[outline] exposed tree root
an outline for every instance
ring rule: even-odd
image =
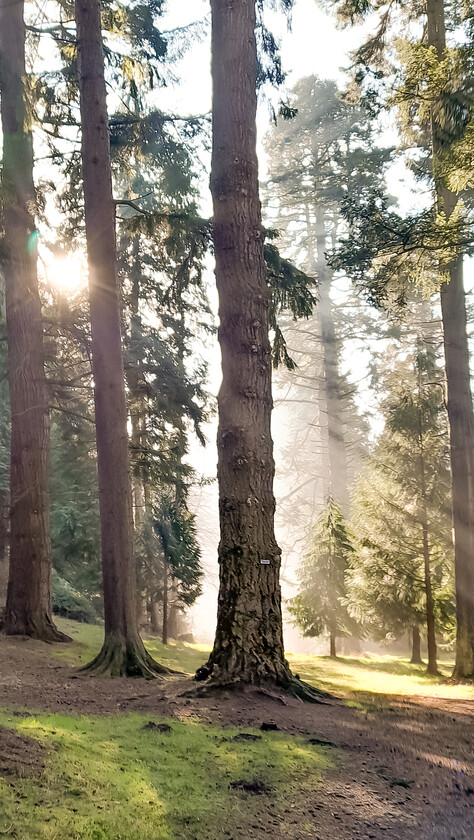
[[[296,677],[292,676],[287,689],[292,695],[306,702],[312,703],[327,704],[334,702],[335,698],[330,693],[320,689],[317,689]]]
[[[204,677],[203,673],[209,672],[206,665],[196,671],[195,680],[200,684],[183,692],[180,696],[185,697],[207,697],[220,692],[231,691],[248,691],[254,690],[271,698],[276,701],[285,703],[285,696],[291,695],[305,702],[327,704],[334,702],[335,698],[330,693],[315,688],[296,677],[291,675],[281,684],[273,680],[253,681],[240,678],[231,679],[227,676],[223,678],[213,674]]]
[[[99,653],[91,662],[82,667],[79,671],[96,676],[111,677],[132,677],[152,679],[160,675],[171,675],[180,673],[165,667],[154,660],[146,650],[139,637],[129,640],[115,636],[107,636]]]
[[[67,643],[73,641],[70,637],[57,628],[51,618],[46,612],[39,616],[31,616],[25,615],[19,616],[12,610],[5,610],[0,621],[0,632],[4,635],[13,636],[11,635],[25,636],[48,643]]]

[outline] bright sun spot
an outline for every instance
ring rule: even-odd
[[[81,254],[77,252],[73,252],[63,257],[55,257],[53,256],[49,259],[45,259],[43,263],[43,271],[47,284],[51,286],[64,295],[73,295],[86,286],[87,278],[85,260]]]

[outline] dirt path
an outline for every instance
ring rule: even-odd
[[[289,698],[286,704],[257,691],[206,698],[182,698],[182,692],[193,684],[179,679],[168,682],[136,680],[108,681],[79,676],[70,667],[51,657],[50,650],[40,643],[4,638],[0,640],[0,708],[60,712],[66,714],[107,714],[132,711],[183,718],[198,715],[204,722],[260,727],[263,722],[274,723],[280,730],[324,742],[334,765],[322,784],[298,804],[287,802],[284,832],[275,820],[265,797],[261,796],[260,817],[249,836],[291,840],[382,840],[474,840],[474,701],[433,698],[391,698],[388,704],[363,713],[340,702],[329,705],[308,705]]]

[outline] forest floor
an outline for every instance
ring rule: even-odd
[[[279,840],[474,840],[474,687],[425,677],[421,669],[395,657],[344,658],[335,662],[325,657],[291,657],[293,670],[316,685],[330,687],[337,697],[326,705],[307,705],[293,698],[256,691],[186,698],[182,693],[194,685],[188,677],[164,680],[105,680],[79,674],[75,668],[97,649],[101,629],[67,623],[77,640],[73,645],[49,646],[16,638],[0,638],[0,837],[16,840],[223,840],[270,837]],[[163,646],[151,639],[148,648],[163,661],[190,672],[205,659],[205,649],[182,645]]]

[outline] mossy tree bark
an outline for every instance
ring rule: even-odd
[[[441,301],[448,399],[447,404],[450,429],[455,555],[457,632],[456,657],[454,676],[461,679],[474,677],[474,418],[470,380],[470,367],[462,254],[448,265],[449,281],[441,286]],[[438,208],[449,219],[457,204],[457,196],[449,190],[438,172],[438,158],[441,150],[441,141],[438,137],[437,111],[442,109],[441,103],[436,103],[431,112],[431,133],[433,168]],[[443,0],[427,0],[427,28],[428,44],[436,49],[438,60],[442,61],[446,45],[445,13]]]
[[[11,417],[10,509],[10,564],[6,604],[2,619],[3,633],[25,635],[45,641],[70,641],[55,626],[52,619],[50,596],[50,533],[48,487],[49,451],[49,409],[45,375],[41,305],[38,291],[35,212],[35,192],[33,178],[33,148],[25,91],[25,46],[24,3],[0,0],[0,63],[1,113],[3,140],[3,160],[2,183],[3,217],[2,267],[5,279],[6,316]]]
[[[89,273],[89,286],[95,407],[100,506],[105,629],[104,644],[99,654],[85,669],[92,672],[112,676],[153,676],[168,670],[156,663],[145,650],[137,630],[135,571],[133,557],[132,505],[125,391],[118,289],[115,234],[115,209],[112,192],[107,106],[99,2],[95,0],[78,0],[76,7],[80,101],[82,132],[82,160]]]

